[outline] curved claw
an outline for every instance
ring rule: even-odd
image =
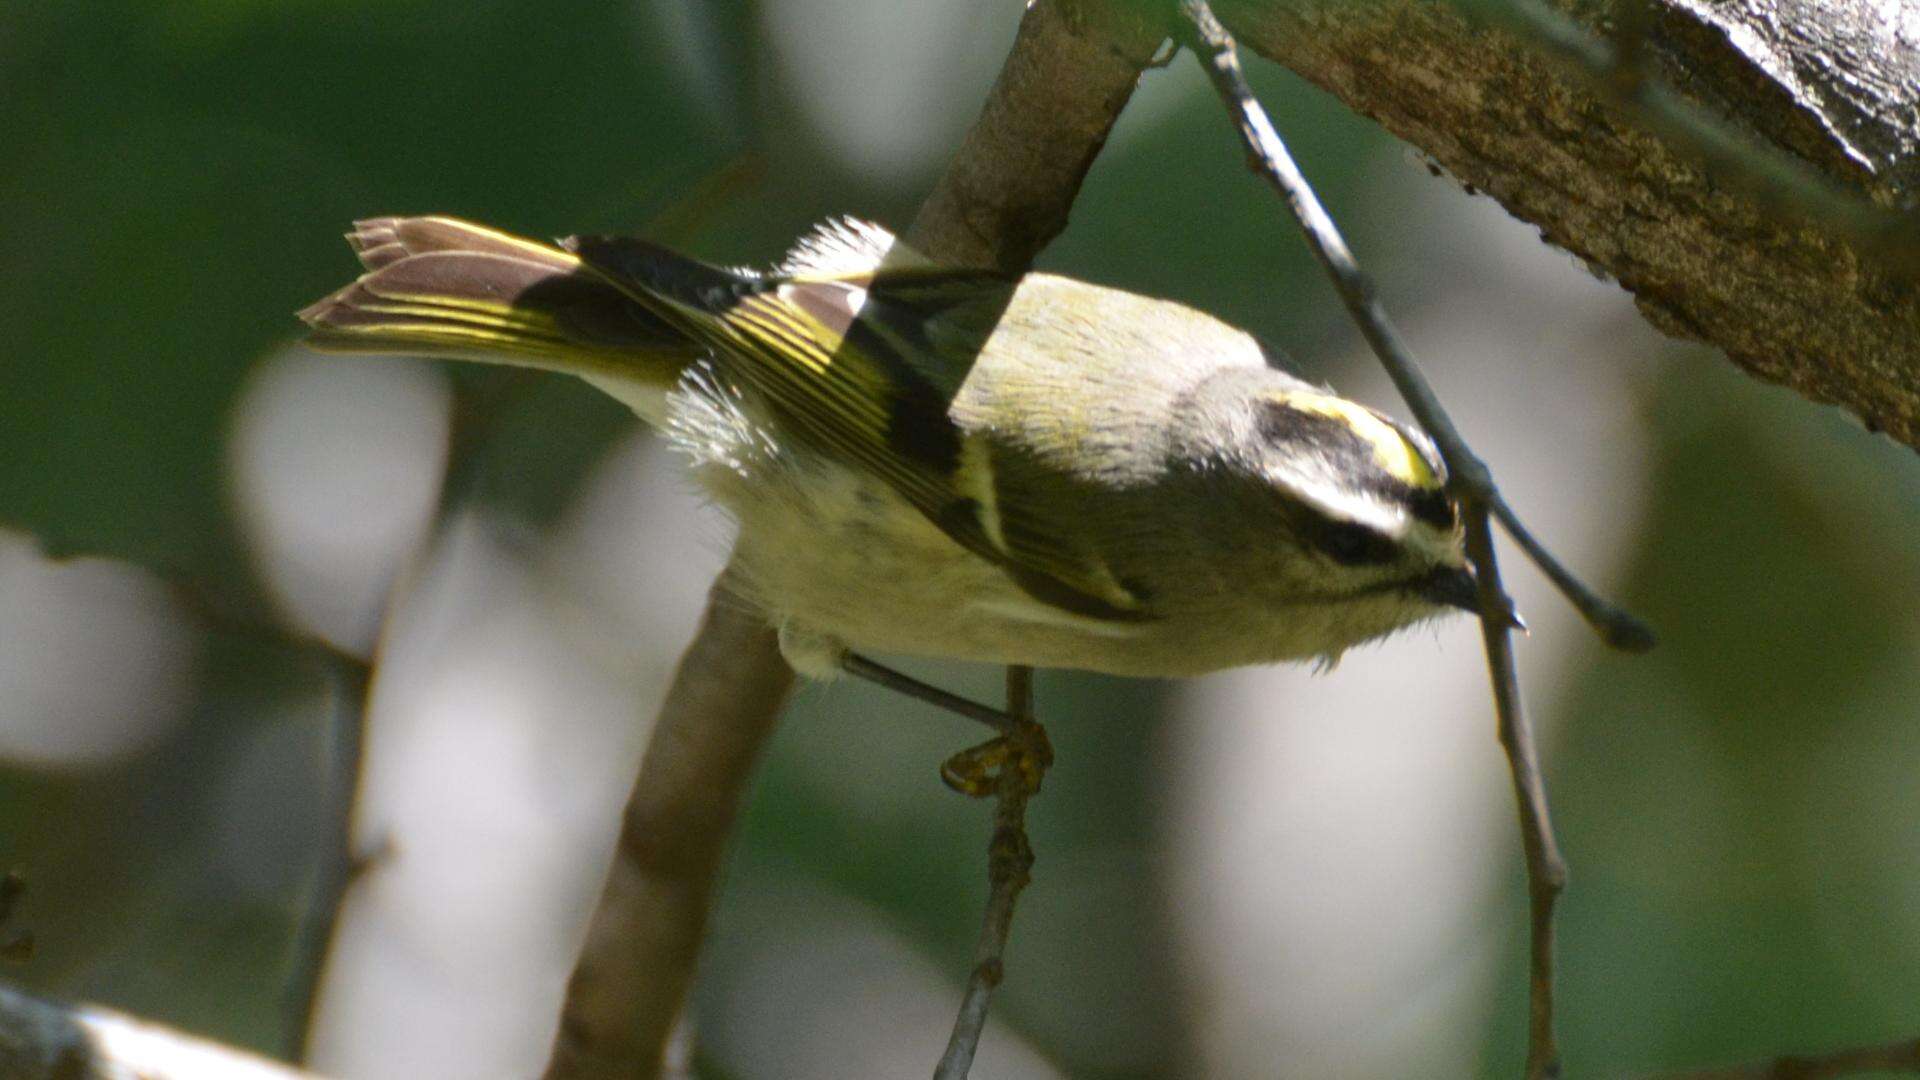
[[[1010,768],[1017,770],[1022,790],[1029,795],[1039,792],[1045,772],[1053,763],[1053,750],[1043,727],[1037,723],[1027,722],[1018,725],[1014,731],[952,755],[941,765],[941,779],[954,791],[972,798],[989,798],[997,793],[1002,778]]]

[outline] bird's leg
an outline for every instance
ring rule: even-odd
[[[847,673],[988,726],[1004,735],[1012,732],[1017,725],[1014,717],[1005,711],[981,704],[921,681],[856,653],[846,652],[840,655],[840,665]]]
[[[1038,791],[1045,771],[1053,763],[1053,752],[1044,728],[1025,710],[1011,712],[986,706],[919,680],[855,653],[843,653],[839,664],[847,673],[992,727],[999,734],[988,741],[953,755],[941,767],[941,778],[951,789],[974,798],[992,797],[997,791],[1000,777],[1008,767],[1017,770],[1028,795]]]

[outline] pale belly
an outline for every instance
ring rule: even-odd
[[[711,381],[687,383],[667,400],[663,428],[692,462],[696,478],[739,522],[734,579],[781,631],[782,651],[803,675],[833,677],[845,650],[1092,671],[1139,677],[1182,677],[1243,665],[1313,659],[1330,661],[1350,647],[1437,614],[1439,609],[1396,593],[1331,602],[1301,598],[1275,581],[1246,580],[1236,564],[1228,592],[1182,592],[1182,577],[1163,573],[1147,619],[1120,622],[1077,615],[1031,597],[997,566],[962,547],[880,481],[772,438],[737,402],[737,388]],[[1222,580],[1219,569],[1197,578]]]
[[[1030,597],[999,568],[964,549],[880,485],[841,472],[830,480],[815,473],[805,487],[809,498],[769,497],[771,489],[756,485],[751,493],[726,483],[714,492],[741,519],[738,565],[751,596],[781,627],[783,650],[802,674],[830,678],[842,650],[1084,670],[1139,677],[1183,677],[1236,666],[1308,659],[1332,659],[1348,647],[1424,617],[1397,597],[1356,604],[1262,604],[1238,595],[1232,602],[1192,605],[1137,622],[1096,619],[1065,611]]]

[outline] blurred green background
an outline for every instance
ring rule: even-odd
[[[528,707],[472,737],[501,755],[468,753],[459,692],[490,708],[520,685],[445,678],[455,702],[398,689],[372,705],[368,781],[390,785],[362,836],[392,843],[342,925],[361,942],[332,985],[315,1064],[348,1076],[516,1075],[537,1064],[645,721],[724,532],[681,490],[629,480],[672,465],[640,444],[621,409],[574,383],[396,364],[398,383],[347,387],[324,425],[299,412],[333,371],[377,371],[290,356],[294,310],[347,280],[346,223],[381,212],[449,212],[532,234],[642,231],[725,262],[770,262],[808,223],[842,212],[903,226],[976,110],[1017,23],[1020,2],[523,3],[92,0],[0,8],[0,865],[24,870],[37,957],[4,976],[276,1053],[290,1043],[288,957],[332,837],[324,799],[338,665],[310,639],[379,659],[379,692],[412,684],[388,670],[486,623],[529,672]],[[1605,654],[1510,557],[1536,635],[1521,645],[1573,881],[1562,912],[1562,1030],[1569,1076],[1604,1076],[1890,1039],[1920,1028],[1920,471],[1912,452],[1640,326],[1626,301],[1309,86],[1257,63],[1257,86],[1463,421],[1547,537],[1661,630],[1664,645],[1645,659]],[[983,1075],[1092,1077],[1514,1075],[1524,1038],[1524,887],[1471,628],[1451,626],[1349,656],[1334,673],[1229,675],[1187,688],[1047,673],[1039,691],[1061,760],[1035,810],[1036,883],[1022,912]],[[738,843],[699,1004],[703,1076],[923,1075],[942,1045],[984,895],[985,811],[943,791],[934,768],[976,733],[859,686],[804,690],[771,750]],[[1192,302],[1254,329],[1336,386],[1392,402],[1273,198],[1244,172],[1230,130],[1186,62],[1150,75],[1043,267]],[[325,577],[292,583],[308,533],[272,507],[329,484],[411,512],[367,572],[386,604],[327,621]],[[638,500],[651,533],[610,557],[650,574],[618,618],[593,610],[591,575],[553,602],[546,583],[609,499],[607,485],[674,494]],[[326,438],[365,420],[369,445],[410,448],[386,497],[326,476]],[[476,770],[427,799],[452,827],[410,847],[409,790],[464,761]],[[492,867],[475,878],[407,869],[427,849]],[[386,740],[424,700],[446,742]],[[918,666],[949,686],[990,696],[994,673]],[[531,602],[488,592],[494,563],[531,582]],[[463,447],[443,496],[437,465],[451,428]],[[501,761],[544,768],[518,795]],[[425,533],[436,499],[462,526]],[[440,605],[394,628],[416,594]],[[652,580],[679,589],[656,613]]]

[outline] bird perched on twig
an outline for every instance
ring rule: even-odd
[[[1251,335],[1180,304],[1037,272],[1019,277],[935,266],[874,225],[845,219],[818,228],[767,273],[709,266],[637,238],[575,237],[549,245],[443,216],[364,220],[348,235],[367,272],[301,313],[321,351],[447,356],[575,374],[628,405],[687,455],[700,484],[740,522],[736,559],[741,587],[780,629],[783,652],[800,672],[827,677],[867,650],[1143,676],[1180,676],[1254,663],[1339,656],[1345,649],[1455,608],[1473,609],[1475,591],[1440,459],[1422,433],[1293,376]]]

